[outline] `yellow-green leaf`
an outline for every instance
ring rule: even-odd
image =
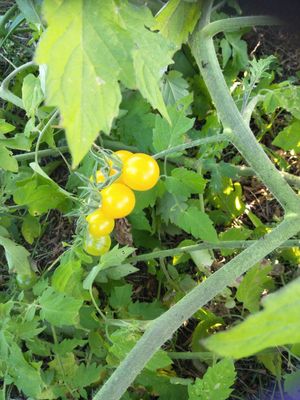
[[[47,104],[59,107],[61,114],[61,122],[66,131],[67,140],[73,157],[73,166],[77,165],[88,151],[101,130],[109,134],[113,119],[118,115],[121,98],[119,80],[132,89],[139,89],[144,97],[168,119],[168,115],[159,86],[159,81],[164,71],[172,61],[171,56],[175,50],[175,46],[160,34],[152,32],[146,28],[152,25],[154,20],[148,7],[134,5],[125,0],[117,3],[113,0],[96,0],[92,1],[76,0],[44,0],[44,14],[48,27],[39,44],[36,55],[36,62],[47,65],[46,92]]]
[[[200,2],[194,2],[192,3],[181,0],[169,0],[167,4],[162,8],[156,16],[156,22],[153,28],[159,30],[163,35],[167,37],[171,40],[179,47],[187,40],[188,36],[194,29],[196,24],[200,17],[201,13],[201,6]]]
[[[300,301],[300,277],[298,279],[277,292],[266,297],[263,303],[266,308],[262,311],[250,316],[243,322],[230,330],[216,334],[205,341],[205,345],[208,349],[217,353],[223,356],[238,358],[246,357],[256,353],[266,348],[296,343],[300,342],[300,321],[299,317]]]

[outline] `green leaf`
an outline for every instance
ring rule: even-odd
[[[162,85],[162,94],[165,102],[167,106],[176,104],[182,99],[189,95],[188,86],[188,82],[183,78],[181,73],[173,70],[168,73],[164,77]]]
[[[17,244],[11,240],[7,238],[0,236],[0,245],[4,247],[6,257],[8,265],[9,271],[16,273],[20,275],[32,275],[32,270],[30,265],[29,260],[30,253],[23,247]]]
[[[281,378],[282,359],[281,356],[280,352],[276,349],[274,349],[273,352],[268,353],[264,354],[258,354],[257,357],[258,361],[262,363],[271,373],[279,379]]]
[[[24,393],[27,397],[37,398],[41,391],[43,384],[40,373],[39,369],[36,369],[27,362],[24,357],[20,349],[16,343],[12,343],[10,350],[9,362],[8,367],[8,372],[18,389]]]
[[[268,295],[263,302],[265,309],[260,312],[250,316],[243,322],[235,327],[225,332],[221,332],[211,337],[205,341],[205,345],[208,349],[222,355],[237,358],[247,357],[269,347],[279,346],[287,344],[292,344],[300,342],[300,322],[299,318],[300,296],[300,278],[287,285],[287,286],[275,293]]]
[[[82,300],[80,300],[59,292],[50,287],[48,287],[38,299],[41,309],[40,313],[42,318],[46,320],[53,325],[60,327],[66,325],[76,325],[79,319],[79,310],[82,304]]]
[[[153,207],[155,204],[156,200],[158,196],[158,188],[160,187],[161,183],[162,182],[158,182],[158,184],[153,188],[147,191],[139,192],[135,192],[136,202],[136,204],[133,213],[137,213],[150,206]]]
[[[128,263],[126,263],[118,266],[114,266],[100,271],[99,274],[96,279],[97,282],[108,282],[108,280],[119,280],[125,277],[126,276],[131,274],[139,270],[139,269]]]
[[[64,339],[62,342],[54,344],[53,347],[53,351],[58,354],[60,355],[64,355],[67,353],[73,352],[74,349],[79,346],[84,346],[87,342],[86,340],[76,339],[78,338],[75,338],[71,339]]]
[[[152,112],[150,104],[146,102],[138,92],[129,92],[123,101],[120,107],[128,112],[121,118],[117,121],[118,131],[120,135],[120,141],[129,145],[137,146],[140,151],[153,153],[152,139],[153,135],[153,130],[155,123],[155,114]]]
[[[295,118],[300,119],[299,103],[300,101],[300,87],[298,86],[291,85],[289,81],[286,81],[281,83],[277,84],[271,86],[270,90],[265,96],[263,104],[265,109],[267,113],[272,113],[278,108],[282,108],[286,110],[292,114]]]
[[[167,121],[158,115],[156,117],[155,123],[155,127],[153,133],[153,145],[156,151],[159,152],[167,149],[174,146],[182,144],[185,142],[185,136],[186,132],[192,128],[195,120],[187,117],[186,118],[184,109],[178,111],[175,105],[167,108],[168,109],[172,125],[169,125]],[[175,154],[169,155],[169,157],[173,156],[174,157],[180,155],[180,153],[173,153]]]
[[[8,123],[3,119],[0,118],[0,134],[5,134],[10,132],[14,130],[15,128],[14,126],[9,123]]]
[[[225,38],[223,38],[220,43],[221,51],[222,49],[222,68],[225,68],[231,56],[232,52],[231,47],[228,42]]]
[[[101,371],[103,367],[101,366],[97,366],[96,363],[93,363],[89,365],[80,364],[75,373],[70,380],[71,385],[76,388],[81,388],[89,386],[93,383],[98,381],[100,376]]]
[[[191,206],[186,210],[182,213],[175,211],[171,216],[171,221],[178,226],[184,230],[188,233],[192,234],[193,238],[200,239],[210,242],[217,242],[218,240],[217,233],[209,216],[201,211],[197,207]]]
[[[232,53],[233,63],[234,67],[238,69],[238,70],[242,70],[246,68],[249,60],[248,57],[247,43],[243,40],[241,39],[242,33],[238,32],[230,32],[232,33],[227,32],[226,34],[225,32],[225,37],[231,46],[232,48]]]
[[[86,291],[85,293],[82,286],[83,280],[83,274],[84,272],[80,261],[71,258],[66,260],[62,259],[60,265],[56,269],[52,277],[52,287],[59,292],[64,293],[78,299],[86,299]]]
[[[167,4],[163,7],[161,9],[155,18],[156,22],[152,29],[159,30],[161,34],[165,36],[171,40],[179,47],[185,42],[186,42],[190,33],[192,33],[201,14],[201,7],[199,3],[193,2],[193,3],[180,0],[169,0]]]
[[[146,216],[144,212],[142,211],[141,211],[137,213],[133,213],[128,216],[129,223],[132,225],[133,229],[140,230],[149,231],[147,232],[152,232],[152,229]]]
[[[21,134],[16,134],[12,137],[7,138],[3,139],[0,139],[0,144],[7,147],[7,148],[20,150],[29,151],[31,147],[31,139],[27,138],[23,133],[19,133]]]
[[[13,156],[11,151],[10,151],[0,143],[0,170],[1,168],[7,171],[16,172],[18,171],[18,165],[17,161]]]
[[[58,185],[49,180],[35,174],[32,176],[23,180],[16,182],[16,188],[13,194],[14,202],[18,205],[27,205],[30,214],[34,216],[40,215],[46,212],[50,209],[56,208],[65,211],[65,209],[68,204],[68,196],[60,189]]]
[[[135,250],[136,249],[128,246],[125,246],[120,248],[118,244],[115,247],[108,252],[103,255],[100,260],[101,270],[111,267],[121,265]]]
[[[37,24],[41,24],[42,22],[39,15],[41,1],[39,0],[16,0],[16,2],[19,8],[24,15],[27,21],[31,23]]]
[[[131,299],[132,293],[132,285],[128,284],[119,287],[118,286],[113,288],[111,294],[109,298],[109,302],[112,307],[116,309],[122,308],[126,308],[132,301]]]
[[[44,95],[41,88],[40,79],[32,74],[28,74],[23,80],[22,91],[22,99],[24,107],[28,117],[33,117],[36,113],[38,107],[44,99]]]
[[[197,378],[194,384],[189,385],[188,390],[189,396],[189,400],[224,400],[228,399],[233,389],[230,387],[235,383],[236,374],[233,361],[229,359],[223,359],[217,363],[213,366],[208,368],[202,379]]]
[[[173,169],[171,175],[176,179],[182,184],[183,184],[189,188],[191,194],[202,194],[204,191],[206,183],[206,181],[200,174],[182,167],[181,168],[177,168]]]
[[[31,245],[34,241],[34,239],[39,237],[41,232],[41,227],[38,219],[30,215],[26,215],[26,216],[23,220],[21,228],[21,231],[24,238]]]
[[[172,194],[175,196],[180,196],[186,199],[190,198],[191,193],[190,189],[183,183],[174,177],[166,177],[164,182],[168,193]]]
[[[264,290],[269,290],[274,287],[274,283],[272,278],[268,275],[272,269],[271,265],[258,264],[250,269],[246,274],[240,284],[236,293],[236,299],[243,303],[244,307],[248,309],[252,313],[253,313],[259,310],[259,307],[261,296]]]
[[[117,115],[121,98],[119,80],[132,89],[138,88],[144,97],[168,119],[168,115],[158,84],[163,72],[172,61],[171,56],[175,50],[174,46],[161,35],[150,31],[147,27],[152,26],[154,20],[148,7],[134,5],[126,1],[119,2],[118,6],[111,0],[87,2],[80,0],[71,3],[60,0],[56,3],[50,0],[45,0],[44,5],[44,14],[49,26],[41,41],[37,50],[36,59],[39,64],[47,64],[47,104],[59,106],[73,160],[73,166],[77,165],[88,151],[101,130],[108,134],[113,120]]]
[[[128,310],[131,315],[136,318],[144,320],[153,320],[163,314],[166,310],[158,300],[154,301],[150,303],[142,302],[136,302],[129,304]]]
[[[12,319],[9,321],[7,326],[9,330],[13,333],[15,338],[19,338],[23,340],[27,340],[32,339],[40,334],[45,328],[40,326],[40,320],[37,316],[34,319],[26,321],[21,321],[16,319]]]
[[[293,122],[281,131],[279,133],[273,141],[272,144],[283,149],[287,151],[292,150],[296,152],[296,153],[300,153],[300,120],[294,120]]]
[[[94,266],[85,279],[83,283],[83,288],[90,290],[95,280],[101,271],[101,275],[98,279],[102,282],[107,282],[107,278],[115,279],[117,280],[124,276],[136,271],[136,268],[129,264],[123,264],[123,263],[129,255],[133,253],[135,249],[130,247],[126,246],[119,248],[119,245],[117,245],[107,253],[102,256],[98,265]]]

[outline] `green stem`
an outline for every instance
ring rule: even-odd
[[[40,150],[37,152],[38,159],[39,158],[51,156],[55,156],[61,154],[59,153],[64,153],[69,152],[69,147],[67,146],[62,146],[54,149],[50,149]],[[36,152],[27,152],[29,153],[18,154],[14,156],[15,159],[19,161],[25,161],[33,159],[35,159]]]
[[[157,159],[162,158],[169,154],[180,152],[187,149],[205,144],[219,142],[225,141],[229,141],[229,138],[224,134],[219,134],[214,136],[198,139],[193,141],[169,148],[154,155],[153,158]]]
[[[282,25],[282,23],[279,19],[269,16],[247,16],[245,17],[240,17],[228,18],[215,21],[208,24],[201,30],[202,34],[207,37],[212,37],[219,33],[224,32],[235,32],[242,29],[250,27],[259,25],[263,26],[267,26]]]
[[[212,360],[214,356],[213,353],[209,352],[168,352],[168,356],[173,359],[184,360]]]
[[[36,64],[32,61],[29,62],[24,64],[17,68],[8,75],[2,82],[0,86],[0,98],[13,104],[22,109],[24,109],[22,99],[12,93],[8,88],[9,84],[14,77],[20,72]]]
[[[290,215],[278,226],[266,236],[264,240],[260,240],[245,250],[213,274],[191,291],[177,303],[161,316],[153,321],[146,330],[142,337],[104,385],[94,397],[93,400],[119,400],[129,386],[151,358],[164,343],[169,340],[174,332],[201,307],[211,300],[250,268],[283,243],[298,232],[300,221],[300,216],[294,215]]]
[[[156,251],[149,253],[139,255],[129,258],[127,261],[131,263],[134,263],[142,261],[148,261],[157,258],[162,258],[175,256],[182,253],[189,253],[194,251],[208,249],[208,250],[219,249],[245,249],[251,246],[257,242],[257,240],[242,240],[238,241],[225,241],[214,243],[203,242],[198,244],[170,249]],[[281,244],[278,248],[285,248],[300,247],[300,240],[288,240]],[[265,240],[264,237],[258,240]]]
[[[37,155],[38,158],[46,157],[51,156],[56,156],[60,154],[61,153],[65,153],[69,152],[69,147],[67,146],[63,146],[53,149],[38,150]],[[124,149],[129,151],[136,152],[138,151],[138,149],[132,146],[127,146],[120,142],[107,140],[103,141],[105,147],[110,149],[113,150],[117,150]],[[19,161],[25,161],[33,159],[35,159],[36,152],[27,152],[29,153],[18,154],[13,157]]]

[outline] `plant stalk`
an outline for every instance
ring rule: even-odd
[[[143,368],[156,352],[172,335],[177,329],[199,309],[221,292],[230,284],[268,254],[298,232],[300,221],[300,216],[290,214],[287,218],[263,239],[258,241],[245,250],[213,274],[191,291],[177,303],[161,316],[153,321],[146,330],[144,334],[127,356],[121,363],[104,385],[94,397],[93,400],[119,400],[123,394]]]
[[[259,240],[242,240],[238,241],[223,241],[215,243],[211,243],[205,242],[193,245],[163,250],[156,251],[131,257],[126,260],[130,263],[134,263],[142,261],[148,261],[157,258],[162,258],[175,256],[179,254],[190,253],[194,251],[208,249],[208,250],[219,249],[246,249],[254,244]],[[281,244],[278,248],[285,248],[300,247],[300,239],[298,240],[288,240]],[[265,240],[263,236],[260,240]]]

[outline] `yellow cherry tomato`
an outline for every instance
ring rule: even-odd
[[[134,208],[135,204],[135,196],[132,190],[125,185],[121,183],[114,183],[101,191],[102,203],[101,210],[102,208],[103,213],[112,218],[123,218],[130,214]]]
[[[109,251],[111,244],[111,239],[109,235],[102,236],[98,238],[95,238],[88,234],[85,239],[83,247],[86,252],[91,255],[96,256],[100,256],[104,254]]]
[[[93,212],[93,213],[89,214],[86,218],[89,224],[89,227],[88,227],[90,235],[96,238],[98,238],[102,236],[110,234],[113,230],[115,224],[113,219],[104,214],[102,210],[98,209]]]
[[[146,154],[141,153],[137,153],[128,159],[124,164],[122,176],[123,182],[128,186],[134,190],[141,191],[145,191],[150,189],[155,186],[158,180],[160,175],[159,166],[154,158]]]
[[[118,150],[120,151],[116,151],[114,154],[118,156],[123,164],[124,164],[126,160],[130,158],[130,157],[134,154],[129,151],[125,150]],[[99,183],[104,183],[106,179],[102,171],[101,170],[97,170],[99,171],[96,171],[96,182]],[[110,166],[109,177],[110,177],[116,174],[117,172],[118,171],[114,168],[113,167],[113,162],[114,161],[110,160],[108,162]],[[123,183],[122,180],[121,175],[115,182]]]
[[[129,151],[125,150],[119,150],[114,153],[114,154],[118,156],[119,157],[123,164],[132,156],[133,156],[133,153]]]
[[[130,158],[130,157],[134,154],[126,150],[119,150],[114,153],[114,154],[118,156],[122,163],[122,167],[123,166],[126,160]],[[117,183],[124,183],[122,177],[122,171],[121,174],[114,182]],[[111,176],[118,172],[117,171],[116,169],[112,168],[110,175]]]

